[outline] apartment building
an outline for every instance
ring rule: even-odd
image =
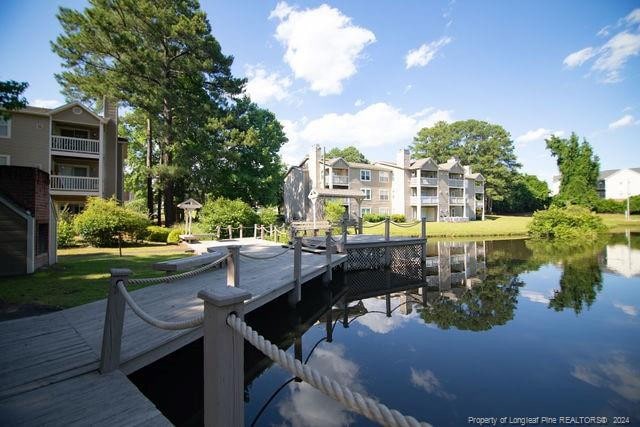
[[[8,118],[0,118],[0,275],[32,273],[36,269],[56,262],[56,218],[58,210],[67,209],[74,212],[82,211],[88,196],[113,197],[123,200],[123,163],[126,153],[126,140],[117,137],[118,121],[116,104],[105,99],[103,115],[99,115],[80,103],[74,102],[55,109],[30,107],[10,112]]]
[[[455,158],[449,159],[446,163],[438,164],[430,158],[412,160],[407,149],[399,150],[395,162],[383,161],[369,164],[348,162],[341,158],[323,159],[321,148],[315,144],[308,156],[299,164],[289,169],[284,179],[284,208],[286,221],[311,220],[315,214],[317,218],[322,218],[322,203],[310,203],[309,194],[320,195],[325,199],[340,200],[351,217],[357,217],[369,213],[384,214],[403,214],[409,220],[416,220],[425,217],[429,221],[450,221],[484,219],[484,177],[479,173],[472,173],[471,168],[462,164]]]
[[[628,197],[640,194],[640,167],[634,168],[601,170],[597,182],[597,188],[598,196],[605,199],[624,200]],[[561,177],[560,174],[552,177],[551,194],[555,196],[560,192]]]

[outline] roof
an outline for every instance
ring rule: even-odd
[[[341,189],[313,189],[309,194],[309,199],[313,196],[318,197],[343,197],[359,199],[363,199],[365,195],[361,191],[357,190]]]
[[[178,208],[183,209],[197,209],[202,208],[202,204],[191,198],[190,198],[177,205]]]
[[[424,158],[418,159],[412,162],[409,168],[413,170],[422,169],[425,165],[429,164],[433,166],[433,167],[437,169],[438,167],[437,163],[431,158],[430,157],[428,158]]]
[[[79,102],[75,101],[70,103],[65,104],[54,109],[40,107],[30,106],[29,105],[24,108],[19,110],[11,111],[13,113],[20,113],[36,115],[47,116],[51,116],[55,114],[73,107],[77,106],[81,108],[98,120],[103,123],[109,122],[109,120],[97,114],[89,108]]]
[[[465,175],[465,178],[469,179],[473,179],[477,181],[485,181],[485,180],[484,176],[480,173],[473,173]]]
[[[382,162],[367,163],[353,162],[349,162],[340,157],[335,158],[327,159],[324,162],[325,165],[332,166],[340,162],[346,163],[349,167],[354,168],[365,169],[388,170],[389,166],[383,164],[379,164]]]
[[[600,171],[600,173],[598,177],[599,180],[605,180],[616,173],[622,170],[628,169],[640,174],[640,167],[635,167],[637,168],[628,168],[616,169],[604,170]]]

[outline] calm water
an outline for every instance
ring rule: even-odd
[[[521,240],[429,243],[426,284],[411,265],[396,265],[389,271],[357,272],[337,277],[329,290],[319,284],[305,291],[305,301],[294,314],[283,300],[249,315],[247,321],[280,346],[322,372],[398,410],[438,426],[467,426],[467,417],[531,417],[590,416],[629,417],[629,424],[640,424],[640,235],[619,235],[591,247],[557,247]],[[293,382],[290,375],[246,345],[246,424],[331,426],[372,424],[304,383]],[[174,423],[194,426],[202,422],[201,343],[197,343],[131,377]]]

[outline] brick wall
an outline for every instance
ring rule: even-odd
[[[49,175],[45,172],[36,168],[16,166],[0,166],[0,193],[24,209],[30,211],[35,218],[37,223],[49,223]]]

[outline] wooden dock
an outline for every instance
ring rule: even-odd
[[[0,424],[5,425],[104,425],[169,424],[155,406],[134,387],[125,376],[202,337],[202,326],[186,330],[168,331],[155,328],[144,322],[127,307],[125,311],[120,370],[102,375],[98,373],[106,308],[106,299],[81,306],[41,316],[8,321],[0,323]],[[203,301],[197,297],[198,291],[226,287],[227,273],[224,268],[207,271],[193,277],[147,287],[131,292],[132,297],[147,313],[162,320],[177,321],[188,319],[203,312]],[[239,257],[240,287],[253,295],[245,304],[245,312],[251,311],[294,289],[294,254],[292,249],[279,257],[268,259],[254,259]],[[303,252],[301,266],[301,283],[305,283],[327,272],[326,256]],[[250,244],[242,247],[241,252],[256,257],[268,257],[284,251],[280,245],[251,239]],[[334,254],[331,259],[332,267],[344,263],[346,255]],[[249,243],[243,240],[228,243],[236,244]]]

